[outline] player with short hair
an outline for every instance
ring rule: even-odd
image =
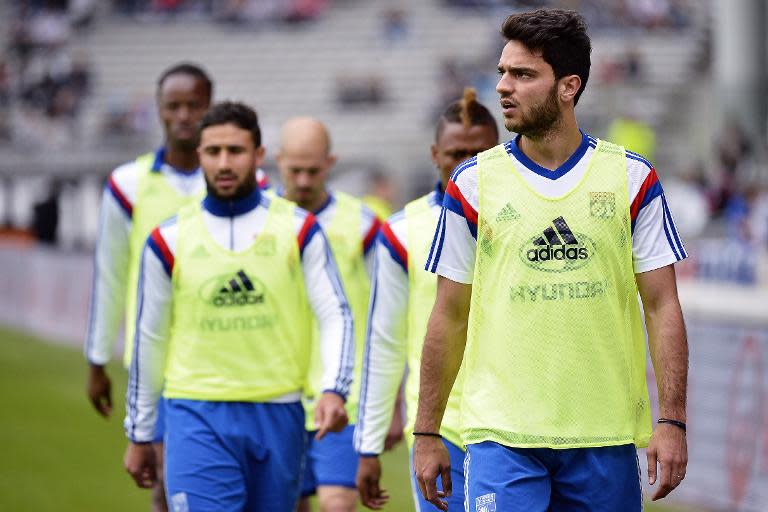
[[[313,312],[319,326],[319,343],[323,361],[322,394],[317,403],[315,415],[319,439],[329,432],[341,430],[348,420],[343,404],[351,383],[354,347],[352,317],[327,241],[314,216],[277,197],[268,198],[258,189],[255,172],[265,155],[256,113],[244,104],[225,102],[213,106],[201,120],[198,153],[209,191],[202,202],[184,206],[176,217],[154,229],[146,241],[139,279],[136,338],[130,372],[125,430],[130,441],[125,456],[125,467],[140,487],[151,485],[156,478],[154,453],[147,443],[152,439],[161,389],[166,401],[165,467],[167,496],[175,510],[291,510],[297,504],[305,443],[304,414],[301,398],[311,354]]]
[[[414,465],[422,495],[443,510],[447,508],[434,483],[441,474],[447,495],[451,495],[449,454],[437,436],[451,387],[462,366],[461,437],[468,450],[464,463],[466,506],[469,510],[540,511],[640,511],[643,505],[636,447],[648,446],[649,482],[660,484],[653,498],[663,498],[686,476],[687,452],[685,433],[688,350],[673,264],[686,256],[653,166],[642,157],[580,131],[573,111],[589,77],[591,43],[582,17],[573,11],[546,9],[508,16],[501,31],[508,41],[500,55],[498,91],[506,128],[518,134],[513,140],[484,152],[458,167],[447,185],[443,208],[426,268],[439,275],[436,301],[429,321],[422,359],[419,403],[415,431]],[[645,334],[637,294],[642,298],[649,345],[659,390],[660,423],[652,433],[646,374]]]
[[[371,509],[381,509],[387,501],[386,492],[381,487],[381,467],[379,456],[383,450],[392,411],[406,364],[409,369],[406,385],[407,423],[405,432],[410,448],[418,398],[421,350],[430,310],[435,300],[437,277],[422,268],[429,251],[440,214],[445,184],[458,163],[498,144],[498,127],[489,109],[477,102],[474,89],[466,89],[463,98],[450,104],[438,120],[434,142],[431,147],[432,160],[438,170],[438,182],[432,192],[409,203],[383,225],[378,238],[372,300],[368,321],[369,326],[362,375],[360,409],[355,435],[355,447],[360,456],[357,481],[363,504]],[[464,452],[459,433],[460,385],[454,385],[440,431],[451,458],[452,480],[457,483],[449,500],[449,509],[463,509],[463,493],[458,483],[464,480],[462,463]],[[425,511],[432,507],[420,495],[414,479],[414,497],[417,510]]]
[[[102,196],[99,227],[94,263],[94,275],[88,329],[84,351],[89,364],[87,394],[95,409],[103,416],[108,417],[112,411],[111,381],[106,371],[123,318],[125,318],[125,340],[124,363],[127,368],[130,362],[136,306],[136,290],[141,252],[145,240],[153,227],[176,212],[182,205],[199,200],[204,194],[204,180],[198,165],[197,147],[197,124],[209,106],[213,92],[212,81],[203,69],[192,63],[178,63],[166,69],[157,80],[156,95],[158,113],[164,132],[163,146],[115,169],[110,175]],[[167,510],[161,479],[153,491],[153,510]],[[155,436],[159,461],[162,456],[162,422]]]
[[[323,389],[320,377],[323,371],[322,361],[318,352],[314,352],[305,399],[309,445],[302,489],[302,502],[300,510],[309,510],[308,496],[317,493],[320,509],[324,512],[343,512],[356,510],[357,492],[355,486],[357,459],[352,442],[359,392],[359,378],[370,286],[369,276],[373,255],[372,249],[380,224],[379,218],[359,200],[342,192],[329,190],[326,184],[337,157],[331,152],[331,140],[327,128],[319,120],[308,117],[298,117],[287,120],[281,128],[279,152],[276,157],[282,186],[276,193],[313,213],[325,233],[341,276],[341,284],[346,292],[355,322],[355,376],[346,406],[351,423],[341,432],[328,434],[324,439],[317,439],[315,432],[318,428],[313,419],[316,398]]]

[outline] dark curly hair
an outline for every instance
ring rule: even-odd
[[[242,103],[236,102],[224,101],[213,105],[205,114],[201,120],[199,126],[199,132],[202,132],[207,127],[228,124],[232,124],[251,133],[252,139],[256,147],[261,146],[261,133],[258,121],[257,113],[250,107]]]
[[[576,105],[587,83],[591,64],[591,43],[584,18],[578,12],[561,9],[540,9],[535,11],[509,15],[503,23],[501,31],[502,35],[509,40],[519,42],[532,51],[541,52],[543,58],[553,69],[556,80],[570,75],[578,75],[581,80],[581,87],[573,99]]]

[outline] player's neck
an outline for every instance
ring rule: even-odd
[[[522,135],[519,141],[520,150],[529,158],[537,164],[546,169],[555,170],[568,160],[573,153],[578,149],[582,142],[582,135],[573,116],[563,116],[562,120],[548,132],[537,137]]]
[[[314,201],[308,202],[304,204],[300,204],[301,207],[308,211],[313,213],[317,213],[327,202],[329,198],[329,194],[326,188],[322,191]]]
[[[190,173],[195,171],[199,166],[199,160],[196,150],[190,151],[186,149],[175,148],[170,145],[165,145],[164,162],[180,172],[186,172]]]

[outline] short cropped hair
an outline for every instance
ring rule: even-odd
[[[490,111],[483,105],[477,101],[476,92],[474,88],[466,87],[462,98],[450,104],[442,113],[438,121],[436,129],[436,142],[440,137],[447,123],[462,123],[467,130],[472,126],[479,126],[483,125],[491,127],[498,138],[498,129],[496,121]]]
[[[255,146],[258,147],[261,145],[261,133],[258,121],[257,113],[251,108],[243,103],[226,101],[213,105],[204,115],[200,122],[199,129],[200,134],[205,129],[209,127],[227,124],[232,124],[242,129],[250,132]]]
[[[213,95],[213,84],[211,79],[207,73],[199,66],[195,64],[187,62],[183,62],[174,65],[166,69],[160,76],[157,82],[157,93],[159,94],[166,79],[173,75],[182,74],[190,76],[202,82],[206,89],[208,96],[208,101],[211,102]]]
[[[544,60],[552,67],[556,79],[571,75],[578,75],[581,80],[581,87],[573,99],[576,105],[587,83],[591,64],[591,43],[584,18],[578,12],[561,9],[540,9],[535,11],[521,13],[508,16],[502,26],[501,33],[507,40],[519,42],[532,51],[540,51]]]

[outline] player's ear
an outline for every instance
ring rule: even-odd
[[[567,75],[559,79],[557,86],[558,90],[558,96],[560,101],[566,103],[573,101],[581,86],[581,78],[577,75]]]
[[[337,163],[338,157],[334,154],[328,154],[326,158],[326,167],[330,169],[332,167]]]
[[[263,162],[266,153],[266,149],[263,145],[256,148],[255,152],[256,166],[259,167]]]
[[[437,144],[432,144],[431,147],[431,156],[432,162],[437,166],[438,164],[438,159],[437,161],[438,154]]]

